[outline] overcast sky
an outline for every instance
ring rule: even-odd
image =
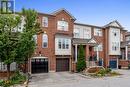
[[[56,10],[61,8],[65,8],[67,10],[77,19],[76,22],[84,23],[89,24],[101,26],[103,26],[108,23],[114,20],[116,20],[121,23],[122,26],[126,29],[130,31],[130,0],[15,0],[16,2],[16,11],[21,11],[22,8],[31,8],[37,10],[39,12],[47,13],[51,13]]]

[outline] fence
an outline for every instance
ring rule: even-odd
[[[0,71],[7,71],[7,65],[2,62],[0,62]],[[17,66],[16,67],[16,62],[12,62],[14,63],[11,63],[10,67],[10,71],[15,71]]]

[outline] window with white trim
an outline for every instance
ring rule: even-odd
[[[79,29],[74,29],[74,36],[75,38],[79,38],[80,37],[80,33]]]
[[[37,43],[37,35],[33,35],[33,39],[35,43],[36,45]]]
[[[94,28],[94,36],[102,36],[102,29],[98,28]]]
[[[103,51],[103,47],[102,43],[100,44],[99,45],[94,47],[94,51],[97,51],[98,48],[98,51]]]
[[[42,17],[42,27],[48,27],[48,17]]]
[[[57,29],[59,30],[68,31],[68,22],[64,21],[57,21]]]
[[[84,38],[83,36],[83,38],[87,39],[91,39],[91,30],[89,29],[83,29]]]
[[[116,51],[119,50],[119,42],[112,42],[112,51]]]
[[[42,39],[42,46],[43,48],[47,48],[48,46],[48,38],[47,34],[43,34]]]
[[[59,38],[58,41],[58,49],[69,49],[69,39]]]

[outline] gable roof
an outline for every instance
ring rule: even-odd
[[[113,21],[103,27],[112,27],[123,28],[120,23],[116,20]]]
[[[98,42],[93,38],[89,40],[88,43],[91,43],[96,44]]]
[[[66,13],[72,17],[72,19],[76,20],[76,18],[70,13],[66,10],[66,9],[62,8],[58,10],[57,10],[50,14],[55,15],[61,12],[61,11],[65,11]]]

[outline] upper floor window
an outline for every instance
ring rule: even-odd
[[[119,43],[117,42],[112,42],[112,50],[115,51],[119,50]]]
[[[97,36],[102,36],[102,29],[96,28],[94,30],[94,35]]]
[[[33,35],[33,39],[35,43],[36,45],[37,43],[37,35]]]
[[[113,29],[112,34],[113,32],[113,36],[117,37],[119,35],[119,31],[117,29]]]
[[[98,48],[98,51],[103,51],[103,47],[102,43],[100,44],[99,45],[94,47],[94,51],[97,51]]]
[[[42,27],[48,27],[48,17],[42,17]]]
[[[47,34],[43,34],[42,39],[42,46],[43,48],[47,48],[48,46],[48,38]]]
[[[60,38],[58,40],[58,49],[69,49],[69,40],[68,39]]]
[[[126,39],[126,41],[130,41],[130,36],[127,36]]]
[[[75,38],[79,38],[80,36],[80,34],[79,29],[74,29],[74,36]]]
[[[64,21],[59,21],[58,20],[57,25],[58,30],[68,31],[68,22]]]
[[[91,37],[91,30],[89,29],[83,29],[83,34],[85,39],[90,39]]]

